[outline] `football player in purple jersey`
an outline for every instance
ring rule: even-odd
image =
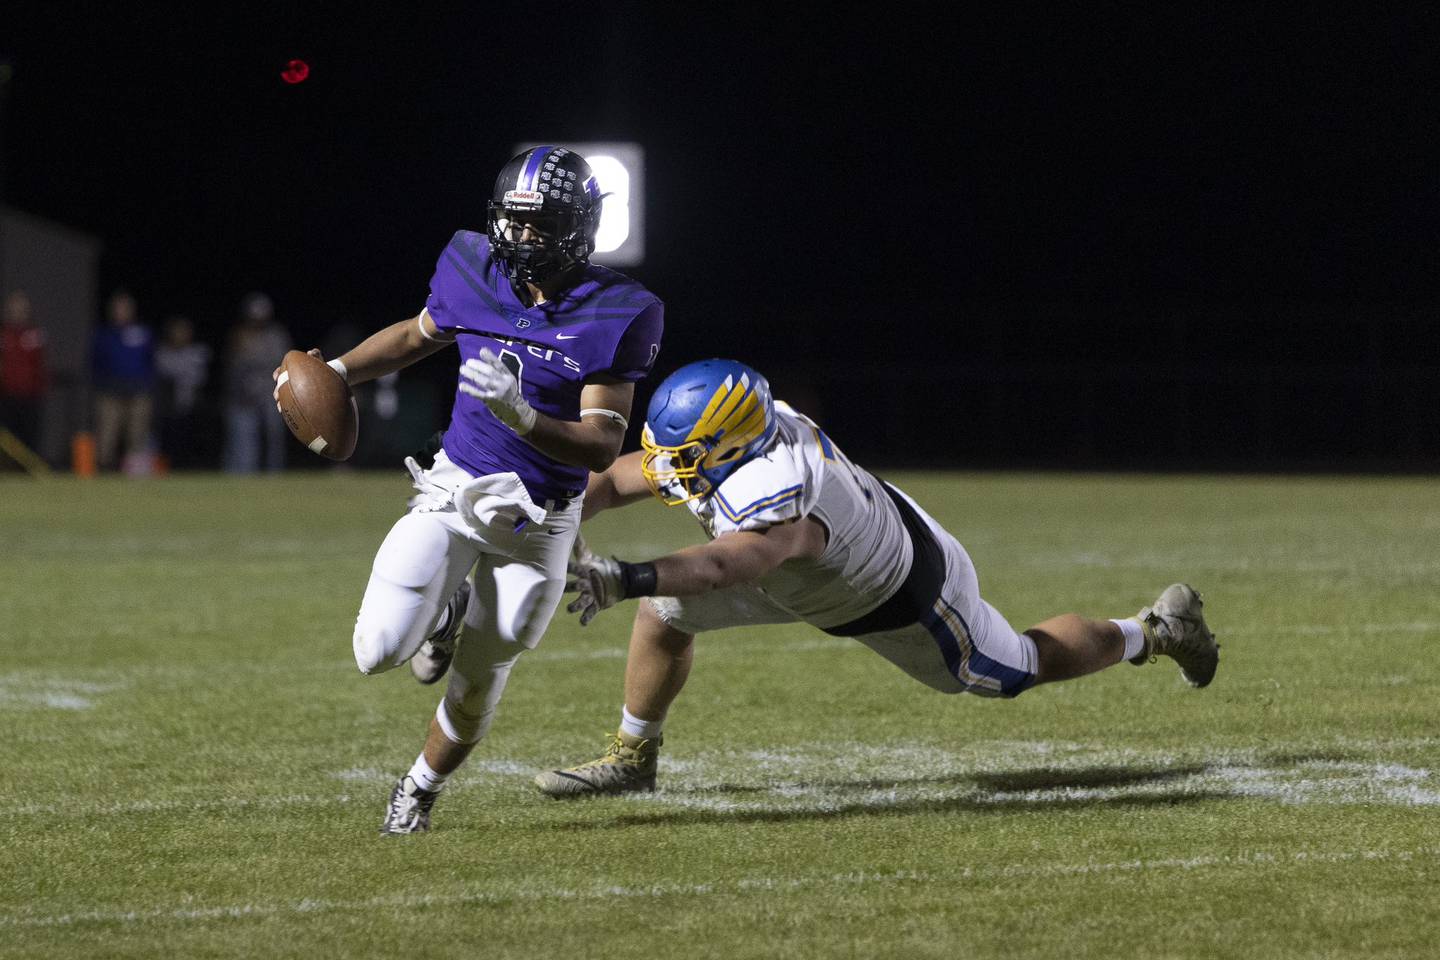
[[[537,645],[563,593],[568,555],[577,533],[588,473],[607,469],[620,452],[636,382],[648,374],[660,349],[663,303],[636,281],[590,262],[604,194],[583,157],[565,148],[541,145],[511,159],[497,177],[485,233],[458,231],[439,257],[424,309],[416,316],[381,330],[330,363],[351,385],[373,380],[453,345],[460,351],[460,379],[450,422],[432,466],[405,461],[419,493],[380,545],[352,635],[354,654],[362,674],[382,673],[409,661],[417,680],[431,684],[448,672],[447,688],[428,729],[423,751],[393,788],[381,833],[402,834],[428,830],[431,809],[447,778],[488,730],[511,669],[522,652]]]

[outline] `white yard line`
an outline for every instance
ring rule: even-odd
[[[60,694],[44,692],[18,692],[0,689],[0,708],[35,709],[47,709],[76,711],[92,709],[95,704],[87,698],[69,694]]]
[[[529,884],[498,891],[474,890],[447,894],[399,895],[350,900],[310,899],[288,902],[230,904],[205,907],[98,910],[58,914],[43,914],[30,911],[0,915],[0,928],[67,927],[86,924],[125,924],[186,923],[351,911],[370,912],[382,909],[405,911],[437,907],[567,901],[638,900],[846,888],[865,886],[953,885],[956,880],[992,881],[999,879],[1199,870],[1283,869],[1349,863],[1403,863],[1440,858],[1440,847],[1422,847],[1411,849],[1368,849],[1343,851],[1257,852],[1245,854],[1112,862],[962,867],[957,871],[930,873],[907,871],[796,876],[759,876],[701,884],[659,883],[640,886],[602,885],[570,887]]]
[[[97,683],[67,677],[39,674],[12,673],[0,675],[0,709],[83,711],[95,707],[95,697],[123,688],[126,684],[117,682]]]
[[[727,814],[880,810],[939,803],[1046,807],[1059,804],[1187,797],[1265,800],[1287,805],[1344,805],[1400,807],[1440,807],[1440,775],[1428,768],[1395,762],[1393,751],[1437,748],[1440,738],[1377,742],[1338,738],[1334,741],[1274,743],[1262,749],[1155,753],[1091,743],[978,741],[954,751],[926,745],[834,742],[796,744],[782,750],[716,751],[661,761],[659,792],[626,797],[621,801],[653,809],[698,810]],[[396,771],[369,767],[338,770],[329,775],[342,792],[243,797],[215,796],[153,800],[0,804],[0,819],[42,815],[67,819],[87,817],[339,805],[355,802],[379,804]],[[548,764],[522,758],[488,757],[473,761],[454,782],[456,789],[469,789],[501,778],[528,779]],[[1359,751],[1363,760],[1342,756]]]

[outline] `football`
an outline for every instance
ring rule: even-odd
[[[354,452],[358,434],[358,412],[352,391],[339,374],[324,361],[304,352],[292,350],[284,356],[277,386],[280,411],[291,433],[313,452],[336,461],[344,461]]]

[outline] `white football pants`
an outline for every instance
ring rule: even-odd
[[[563,594],[568,556],[579,527],[582,497],[558,509],[544,510],[544,520],[534,523],[535,507],[512,473],[475,479],[449,461],[442,451],[417,486],[422,493],[411,501],[411,510],[397,521],[377,552],[355,627],[353,645],[357,665],[364,674],[382,673],[409,661],[432,630],[443,608],[467,576],[471,576],[472,594],[444,698],[436,713],[442,729],[454,742],[471,743],[485,736],[511,669],[522,651],[537,646]],[[505,495],[484,497],[484,514],[458,510],[459,491],[494,479]]]

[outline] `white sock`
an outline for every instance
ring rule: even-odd
[[[638,718],[629,712],[628,708],[622,707],[622,721],[620,727],[621,731],[630,736],[645,739],[654,739],[660,737],[664,720],[649,721]]]
[[[1120,629],[1124,637],[1125,647],[1122,659],[1129,660],[1141,654],[1145,647],[1144,633],[1141,624],[1132,618],[1112,619],[1111,622],[1116,624]]]
[[[449,775],[436,773],[426,762],[423,751],[417,758],[409,773],[409,775],[421,789],[432,792],[438,792],[444,785]]]

